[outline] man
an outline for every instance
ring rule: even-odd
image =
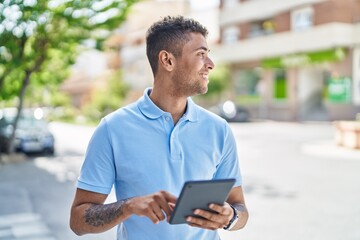
[[[118,226],[118,239],[140,240],[151,239],[181,239],[212,240],[219,239],[216,229],[238,230],[247,223],[248,214],[245,206],[235,141],[229,126],[226,121],[198,106],[191,100],[190,96],[207,93],[209,71],[214,68],[214,64],[208,56],[209,50],[206,40],[207,30],[195,20],[178,17],[166,17],[152,25],[147,32],[147,54],[154,76],[153,87],[145,90],[144,96],[134,103],[120,109],[102,119],[89,144],[85,159],[77,185],[77,189],[71,212],[70,226],[76,234],[99,233]],[[211,204],[210,207],[215,213],[198,209],[193,212],[203,218],[187,217],[188,224],[172,225],[168,223],[178,196],[185,181],[192,180],[221,179],[223,178],[235,178],[236,182],[230,193],[226,203],[222,205]],[[117,202],[109,204],[104,203],[113,185],[115,186]]]

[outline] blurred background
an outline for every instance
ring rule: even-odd
[[[209,90],[206,95],[193,97],[197,103],[229,121],[237,141],[244,182],[244,190],[250,214],[249,223],[245,229],[234,233],[221,231],[222,239],[275,239],[309,239],[360,240],[360,106],[360,0],[294,0],[290,1],[272,0],[78,0],[0,0],[0,239],[114,239],[115,230],[99,235],[75,236],[68,227],[69,212],[75,189],[75,184],[88,142],[97,124],[103,116],[139,98],[145,88],[152,85],[152,73],[146,57],[145,36],[147,28],[154,22],[167,15],[185,15],[199,21],[209,29],[208,43],[211,50],[210,55],[216,66],[210,75]],[[113,192],[107,201],[115,201]]]

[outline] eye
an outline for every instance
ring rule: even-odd
[[[201,51],[200,53],[199,51],[199,55],[203,58],[206,57],[206,52],[205,51]]]

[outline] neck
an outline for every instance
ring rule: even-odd
[[[185,97],[181,97],[173,96],[170,92],[170,94],[165,90],[167,89],[159,89],[154,86],[154,87],[150,94],[150,98],[154,103],[156,105],[161,109],[166,112],[167,112],[171,113],[174,123],[175,125],[184,113],[186,108],[187,98]]]

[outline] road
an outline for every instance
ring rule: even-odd
[[[296,123],[256,122],[252,123],[231,124],[237,142],[243,177],[245,197],[250,214],[250,219],[245,229],[235,232],[220,231],[223,240],[237,239],[256,240],[323,240],[360,240],[360,234],[360,160],[360,151],[350,150],[334,146],[334,129],[330,123]],[[0,239],[26,239],[20,236],[32,235],[38,240],[63,240],[81,239],[73,234],[68,227],[69,210],[75,189],[75,183],[87,144],[94,128],[57,123],[52,123],[51,128],[56,137],[56,155],[52,157],[34,157],[28,161],[0,166]],[[87,235],[84,239],[115,239],[115,230],[99,235]],[[17,238],[9,237],[10,229],[17,229]],[[115,199],[112,193],[107,201],[111,202]],[[9,213],[13,218],[9,219]]]

